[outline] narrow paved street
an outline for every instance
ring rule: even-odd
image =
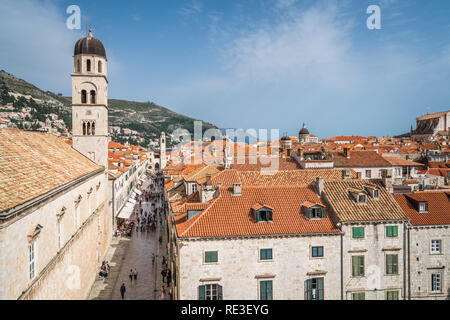
[[[165,238],[164,234],[165,226],[161,226],[158,217],[155,231],[150,230],[146,231],[137,231],[135,226],[131,238],[127,237],[114,237],[112,244],[107,254],[106,260],[109,261],[111,269],[108,276],[105,280],[98,275],[90,294],[89,299],[100,300],[121,300],[120,289],[123,282],[126,287],[125,300],[160,300],[162,288],[162,263],[163,255],[167,257]],[[152,211],[152,202],[142,202],[142,207],[143,211]],[[133,279],[131,282],[129,275],[131,269],[136,269],[137,273],[137,281]],[[152,182],[148,181],[142,186],[144,190]],[[154,253],[156,258],[153,266],[152,264],[152,255]],[[137,218],[134,212],[130,220],[136,220]],[[157,202],[153,208],[159,208],[161,204]],[[163,240],[161,244],[158,241],[161,234]],[[168,299],[167,289],[163,299]],[[160,193],[162,189],[156,189],[155,192]],[[136,206],[140,212],[139,202]],[[162,219],[163,225],[165,219]]]

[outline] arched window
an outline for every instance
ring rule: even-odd
[[[87,135],[91,135],[91,129],[90,122],[87,122]]]
[[[89,58],[87,61],[87,72],[90,72],[91,70],[91,61]]]
[[[92,135],[95,135],[95,121],[93,121],[92,124],[92,129],[91,127]]]
[[[92,104],[96,104],[96,94],[95,90],[91,90],[90,93],[90,103]]]
[[[101,73],[102,73],[102,63],[100,60],[98,63],[98,72]]]
[[[81,72],[80,59],[77,59],[77,72],[80,73]]]
[[[81,93],[81,102],[82,104],[86,104],[87,102],[87,94],[86,90],[82,90]]]
[[[86,130],[86,122],[83,122],[83,135],[86,135],[87,131]]]

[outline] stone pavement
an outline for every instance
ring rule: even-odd
[[[142,231],[136,232],[136,227],[133,231],[131,238],[121,237],[114,237],[105,259],[109,262],[111,268],[108,277],[104,279],[98,276],[92,288],[89,298],[91,300],[121,300],[120,289],[123,282],[126,287],[125,300],[158,300],[162,299],[162,278],[161,274],[162,266],[162,256],[167,256],[167,247],[164,234],[164,230],[158,223],[156,231]],[[136,282],[134,279],[130,281],[129,274],[131,269],[136,269],[138,274]],[[155,265],[152,267],[152,253],[155,253],[156,257]],[[159,234],[163,235],[163,243],[159,244]],[[144,210],[150,206],[150,203],[143,203]],[[163,299],[168,300],[167,288]]]

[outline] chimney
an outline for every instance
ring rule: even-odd
[[[350,158],[350,148],[346,147],[344,149],[344,155],[346,158]]]
[[[346,180],[350,179],[351,177],[351,171],[350,169],[346,169],[342,171],[343,175],[343,179]]]
[[[324,188],[324,180],[321,176],[317,177],[316,182],[316,189],[320,197],[322,195]]]
[[[210,186],[212,185],[211,174],[207,174],[206,177],[206,186]]]
[[[241,183],[234,183],[233,186],[233,190],[232,195],[235,196],[241,196],[242,194],[242,187]]]

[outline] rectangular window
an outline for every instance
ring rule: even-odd
[[[311,218],[324,218],[324,209],[322,208],[311,208],[311,212],[310,214]]]
[[[386,257],[386,274],[398,274],[398,255],[396,254],[387,254]]]
[[[398,226],[386,226],[386,237],[398,237]]]
[[[323,251],[323,246],[318,246],[316,247],[312,247],[312,257],[322,257],[324,256]]]
[[[420,202],[419,205],[419,212],[428,212],[428,206],[427,202]]]
[[[205,252],[205,263],[213,263],[218,262],[218,251],[209,251]]]
[[[352,294],[352,300],[365,300],[365,292],[355,292],[353,293]]]
[[[364,238],[364,227],[353,227],[352,232],[353,230],[353,238],[356,239],[360,238]]]
[[[389,300],[399,300],[399,291],[397,290],[393,291],[387,291],[386,295],[386,299]]]
[[[431,253],[435,254],[437,253],[441,253],[441,240],[432,240],[431,243]]]
[[[366,178],[370,179],[371,177],[371,170],[366,170]]]
[[[271,280],[264,280],[260,281],[260,300],[273,300],[273,281]]]
[[[272,260],[273,256],[272,258],[272,249],[260,249],[260,260]]]
[[[324,300],[324,278],[314,278],[306,280],[305,287],[305,300]]]
[[[364,256],[352,256],[352,276],[356,277],[359,276],[364,276]]]
[[[222,288],[223,287],[217,284],[208,284],[206,285],[202,285],[198,287],[198,294],[199,300],[223,300]]]
[[[34,241],[30,243],[29,250],[29,268],[30,274],[29,272],[30,279],[34,279],[36,275],[35,269],[36,257],[35,247],[35,243]]]
[[[441,284],[441,274],[439,273],[435,273],[431,275],[431,291],[434,292],[441,292],[442,287]]]

